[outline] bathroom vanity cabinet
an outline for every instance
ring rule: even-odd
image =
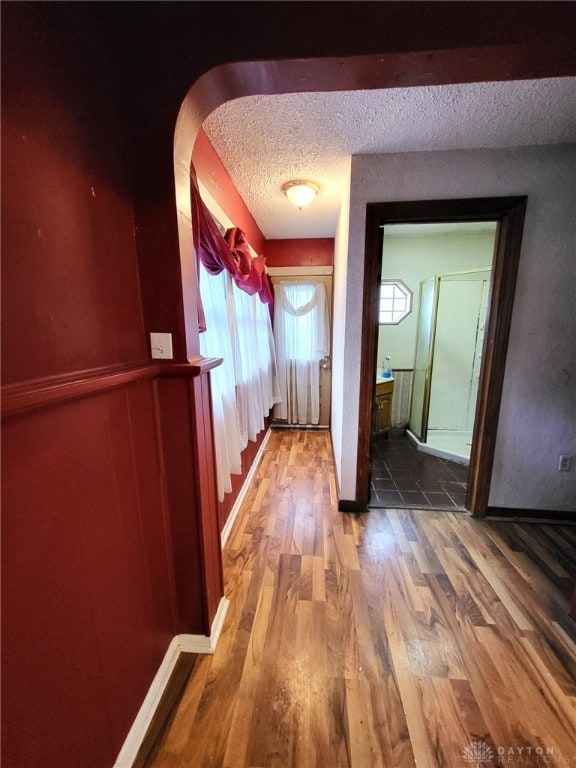
[[[374,436],[381,435],[389,435],[391,419],[392,400],[394,387],[394,379],[382,379],[378,378],[376,384],[375,399],[373,408],[372,427],[372,432]]]

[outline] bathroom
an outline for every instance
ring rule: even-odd
[[[434,492],[423,495],[419,474],[437,471],[454,481],[450,504],[463,507],[474,424],[476,399],[481,365],[483,336],[489,302],[496,222],[460,222],[437,224],[388,224],[384,228],[377,362],[377,385],[373,416],[372,463],[373,489],[371,503],[434,505],[434,500],[445,499],[446,484],[428,485]],[[385,390],[389,393],[385,426],[381,418],[383,403],[377,395]],[[426,456],[438,457],[444,462],[437,470],[431,470],[432,462]],[[409,470],[402,452],[414,458]]]

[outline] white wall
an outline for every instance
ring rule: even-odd
[[[420,282],[436,275],[492,265],[495,224],[492,231],[472,232],[455,232],[428,234],[392,234],[392,232],[402,232],[403,227],[394,226],[385,228],[382,267],[382,279],[402,279],[413,294],[413,312],[397,325],[379,326],[377,363],[379,367],[386,354],[390,354],[393,368],[412,368],[414,363],[417,328]]]
[[[489,505],[515,508],[576,511],[576,468],[566,474],[556,471],[559,453],[576,455],[576,340],[575,317],[576,277],[576,145],[560,146],[353,156],[352,167],[345,328],[347,337],[341,371],[346,372],[342,382],[341,410],[333,410],[333,424],[341,438],[346,435],[346,450],[340,460],[340,486],[342,499],[355,499],[361,325],[366,203],[371,202],[426,199],[527,195],[528,202],[506,370]]]

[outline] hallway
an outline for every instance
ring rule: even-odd
[[[226,594],[231,604],[216,654],[199,657],[163,740],[146,764],[148,768],[252,767],[383,768],[454,768],[465,764],[510,765],[508,750],[524,749],[524,765],[536,765],[537,750],[576,765],[576,646],[566,598],[576,576],[576,527],[483,522],[449,511],[375,510],[357,517],[338,512],[329,432],[273,430],[224,552]]]

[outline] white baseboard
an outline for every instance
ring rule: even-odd
[[[220,601],[217,612],[212,624],[210,636],[181,634],[173,638],[157,673],[116,760],[113,768],[131,768],[139,750],[181,652],[205,654],[214,654],[221,634],[229,604],[229,600],[223,597]],[[221,534],[222,547],[225,546],[250,484],[257,469],[262,455],[271,433],[268,429],[242,486]]]
[[[232,528],[243,502],[247,491],[260,462],[261,456],[269,439],[271,432],[269,427],[263,439],[249,471],[241,488],[224,526],[221,533],[221,546],[224,547],[230,535]]]
[[[229,605],[229,600],[223,597],[220,601],[216,615],[212,624],[210,636],[181,634],[174,637],[169,646],[138,713],[114,764],[114,768],[131,768],[141,746],[160,701],[169,681],[179,656],[183,652],[190,652],[208,654],[214,653],[221,634],[225,618]]]
[[[207,654],[214,654],[222,630],[229,604],[229,600],[223,596],[220,601],[217,612],[212,624],[210,636],[181,634],[175,637],[179,642],[179,651],[184,652]]]

